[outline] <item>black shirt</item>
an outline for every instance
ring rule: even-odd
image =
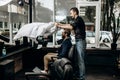
[[[70,23],[73,27],[75,34],[75,39],[83,39],[84,40],[86,36],[85,28],[85,24],[83,20],[79,15],[76,19],[74,19],[72,23]]]
[[[58,50],[58,55],[61,59],[61,57],[66,57],[67,58],[68,57],[68,53],[72,45],[71,40],[72,39],[68,38],[66,39],[62,42],[61,46]]]

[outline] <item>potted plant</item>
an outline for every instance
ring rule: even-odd
[[[111,48],[112,50],[116,50],[117,46],[117,41],[119,37],[120,33],[120,28],[119,30],[120,26],[120,13],[116,20],[114,13],[112,13],[111,20],[111,26],[110,24],[111,28],[111,31],[113,36],[113,40],[111,44]]]
[[[113,37],[113,39],[111,45],[111,50],[116,50],[117,48],[117,41],[119,37],[120,33],[119,29],[120,27],[120,12],[119,15],[117,18],[117,20],[114,13],[114,11],[113,13],[115,2],[117,0],[109,0],[109,5],[110,7],[109,12],[110,10],[109,14],[110,13],[108,20],[108,26],[110,26],[110,29],[112,33]]]

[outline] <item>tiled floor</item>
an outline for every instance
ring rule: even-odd
[[[87,67],[86,70],[86,80],[120,80],[120,76],[117,76],[117,77],[113,75],[113,70],[111,68],[105,67]],[[15,77],[15,80],[26,80],[24,74],[24,72],[23,71],[19,72]],[[120,75],[119,73],[118,75]]]

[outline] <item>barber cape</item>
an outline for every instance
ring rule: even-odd
[[[14,36],[13,40],[16,40],[25,36],[26,37],[33,38],[37,38],[37,36],[45,36],[46,34],[46,36],[50,35],[56,31],[57,31],[57,29],[54,25],[54,22],[44,23],[37,22],[33,22],[33,23],[26,24],[20,28],[16,35]]]
[[[0,0],[0,6],[2,6],[6,5],[12,1],[13,0]]]

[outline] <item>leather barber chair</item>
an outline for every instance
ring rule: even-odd
[[[33,78],[34,76],[34,80],[73,80],[73,63],[72,63],[74,59],[73,60],[74,56],[74,50],[75,46],[74,48],[75,45],[73,45],[70,50],[68,54],[68,58],[61,58],[54,61],[53,59],[52,63],[51,61],[49,65],[49,70],[48,74],[36,73],[33,72],[29,73],[31,72],[26,72],[25,75],[27,80],[32,80],[31,77]]]
[[[72,68],[70,60],[69,60],[66,58],[60,58],[62,59],[57,59],[52,65],[51,69],[50,70],[51,76],[53,80],[72,80],[73,76],[72,78],[73,74],[73,68]]]

